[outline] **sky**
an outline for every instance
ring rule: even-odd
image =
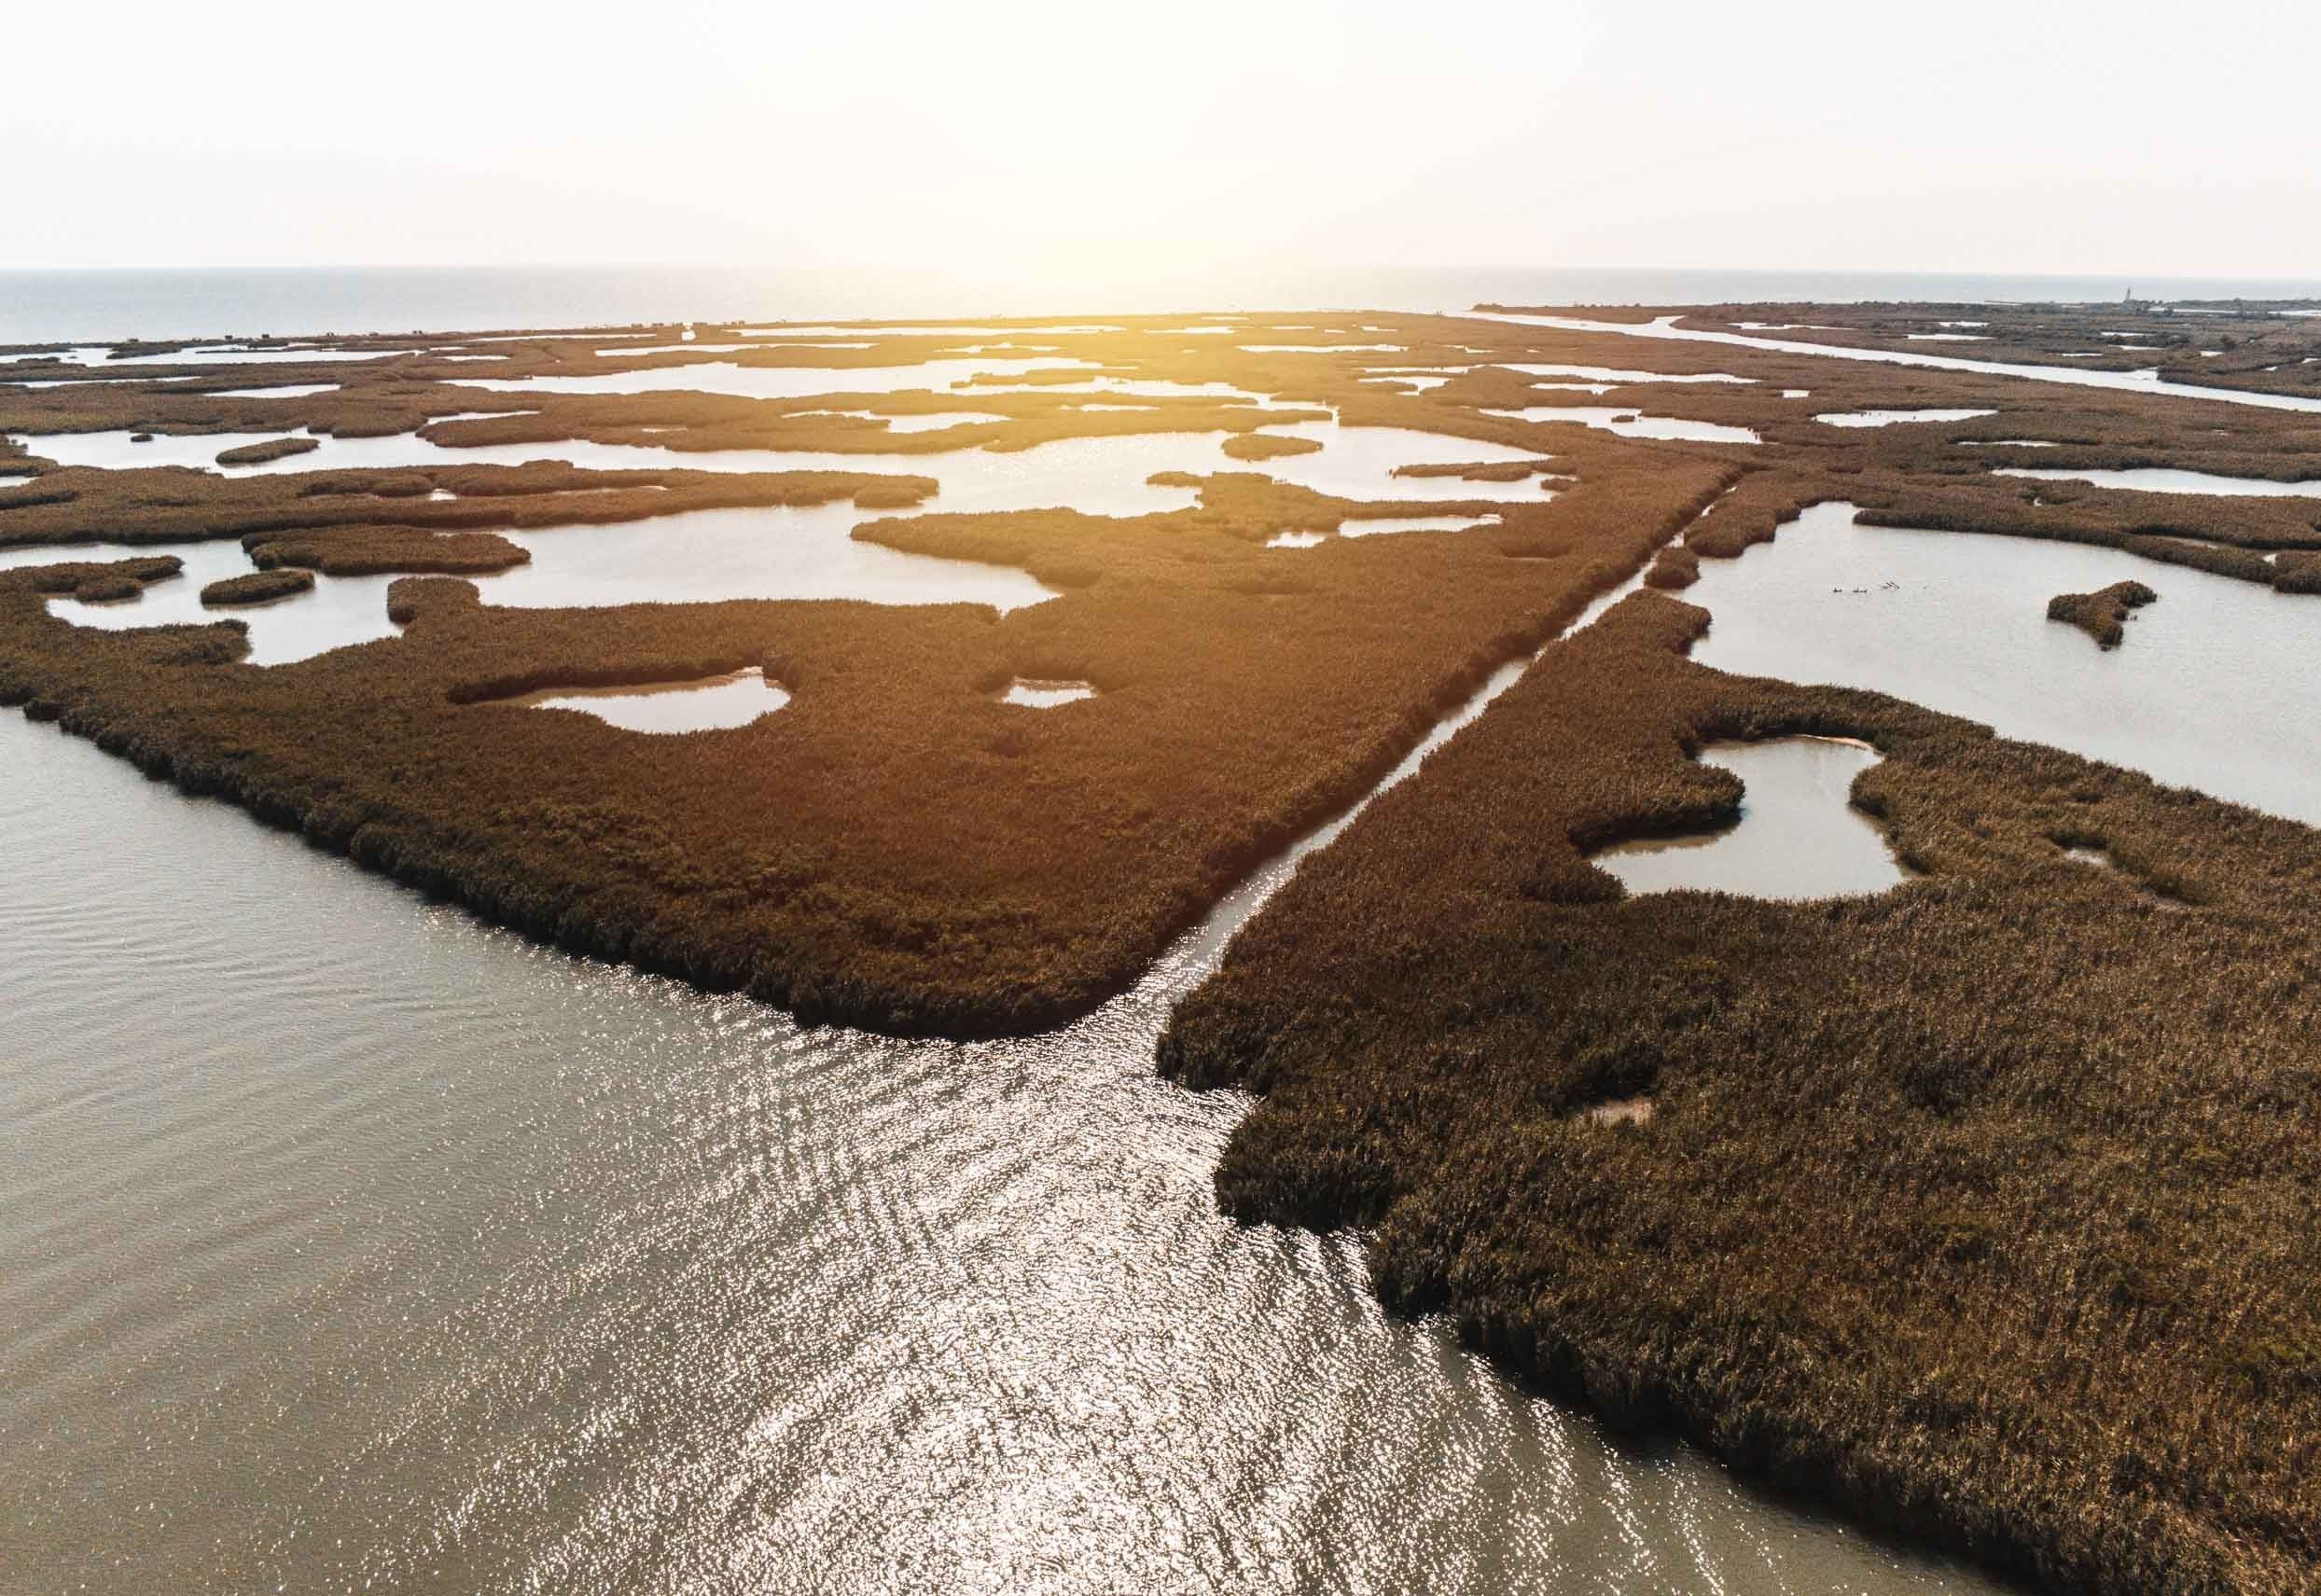
[[[409,0],[393,7],[110,1],[18,7],[0,61],[0,267],[693,264],[897,269],[965,261],[1046,277],[1235,263],[1678,267],[2310,277],[2321,272],[2321,137],[2300,83],[2321,54],[2321,7],[2282,3],[1786,3],[1213,0],[776,5]]]

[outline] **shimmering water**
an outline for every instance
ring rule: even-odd
[[[423,900],[11,714],[0,716],[0,830],[12,845],[0,964],[0,1518],[14,1587],[174,1592],[1272,1592],[1340,1590],[1869,1596],[1988,1587],[1762,1501],[1687,1450],[1632,1450],[1507,1384],[1433,1326],[1388,1322],[1369,1297],[1355,1241],[1234,1228],[1216,1214],[1208,1174],[1243,1101],[1181,1091],[1153,1076],[1150,1048],[1166,1010],[1282,871],[1244,889],[1129,993],[1063,1034],[967,1047],[800,1030],[773,1010],[557,954]]]

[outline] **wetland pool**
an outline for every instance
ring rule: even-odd
[[[1677,890],[1718,891],[1769,899],[1801,900],[1869,895],[1888,890],[1910,878],[1873,821],[1850,804],[1853,779],[1879,761],[1874,749],[1848,740],[1794,736],[1759,742],[1714,743],[1702,750],[1700,762],[1732,772],[1745,784],[1736,823],[1719,831],[1633,840],[1591,854],[1591,861],[1620,881],[1632,895]]]
[[[2321,817],[2321,672],[2312,667],[2321,632],[2321,597],[2280,594],[2270,588],[2095,547],[1998,535],[1854,525],[1854,506],[1828,502],[1735,560],[1703,560],[1700,580],[1681,596],[1711,611],[1712,628],[1692,652],[1701,662],[1736,673],[1869,688],[1994,726],[2002,735],[2052,745],[2315,826]],[[2046,619],[2048,600],[2133,578],[2161,596],[2137,613],[2122,647],[2099,651],[2078,629]]]

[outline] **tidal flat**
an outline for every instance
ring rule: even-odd
[[[2080,353],[2092,313],[1818,307],[1252,314],[1200,338],[1185,316],[837,327],[757,323],[0,353],[0,702],[542,944],[680,982],[821,1037],[879,1034],[927,1048],[1087,1034],[1220,912],[1303,838],[1304,865],[1223,952],[1158,999],[1133,1047],[1182,1084],[1256,1095],[1207,1153],[1231,1215],[1341,1233],[1393,1311],[1441,1314],[1506,1368],[1645,1435],[1675,1435],[1802,1499],[2058,1590],[2269,1593],[2321,1579],[2321,1260],[2302,1238],[2321,1099],[2314,975],[2320,749],[2280,716],[2321,628],[2321,402],[2314,322],[2267,312],[2202,327],[2249,357]],[[2143,581],[2161,598],[2114,653],[2045,618],[2054,599],[2096,633]],[[1777,763],[1786,739],[1827,739],[1792,812]]]

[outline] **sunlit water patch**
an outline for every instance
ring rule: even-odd
[[[740,353],[767,348],[765,344],[754,342],[722,343],[689,343],[623,346],[595,349],[592,354],[603,358],[622,358],[671,354]],[[859,350],[876,347],[871,340],[860,340],[802,341],[778,346],[789,348]]]
[[[1850,804],[1853,779],[1878,761],[1876,751],[1862,743],[1828,738],[1797,737],[1711,745],[1702,752],[1701,762],[1731,771],[1745,784],[1738,823],[1716,832],[1624,842],[1594,854],[1591,861],[1621,881],[1632,895],[1689,889],[1791,900],[1862,895],[1887,890],[1909,878],[1876,824]]]
[[[1477,530],[1503,524],[1502,518],[1495,516],[1478,518],[1460,515],[1349,519],[1340,523],[1337,529],[1339,535],[1354,537],[1423,532],[1461,532]]]
[[[2321,479],[2285,481],[2221,475],[2183,469],[2158,467],[2103,469],[2000,467],[1994,475],[2054,481],[2079,481],[2092,486],[2157,493],[2269,497],[2321,497]]]
[[[1528,375],[1549,378],[1562,377],[1618,385],[1667,384],[1752,384],[1756,379],[1727,373],[1677,374],[1580,364],[1498,362],[1501,368]]]
[[[268,364],[326,364],[370,362],[418,354],[420,351],[406,349],[385,350],[343,350],[311,348],[247,349],[235,346],[199,347],[166,353],[145,351],[124,346],[114,359],[104,363],[109,369],[131,364],[163,366]]]
[[[1996,410],[1969,409],[1873,409],[1847,412],[1823,412],[1813,417],[1816,423],[1840,428],[1874,428],[1897,424],[1953,423],[1987,417],[1997,414]]]
[[[537,376],[509,379],[456,379],[457,385],[504,393],[633,394],[688,392],[771,399],[807,397],[828,394],[939,390],[980,377],[1002,378],[1037,371],[1094,368],[1095,362],[1050,356],[940,359],[910,366],[861,367],[748,367],[730,362],[709,362],[580,376]]]
[[[1279,480],[1354,501],[1386,499],[1544,502],[1549,494],[1538,474],[1512,483],[1448,477],[1397,477],[1395,469],[1408,465],[1494,465],[1544,462],[1544,452],[1406,428],[1349,426],[1319,421],[1268,428],[1264,435],[1307,438],[1324,445],[1318,452],[1265,460],[1254,467]]]
[[[1762,437],[1753,430],[1733,425],[1644,414],[1630,407],[1545,406],[1510,409],[1485,409],[1484,414],[1535,423],[1576,423],[1629,438],[1716,443],[1758,444]]]
[[[532,554],[531,563],[478,581],[485,604],[526,607],[592,607],[638,603],[701,603],[740,599],[820,600],[851,599],[887,604],[980,604],[1005,611],[1053,598],[1055,593],[1019,569],[903,552],[849,535],[868,517],[851,503],[805,508],[749,508],[700,510],[629,522],[501,534]]]
[[[1001,701],[1010,705],[1036,709],[1052,709],[1069,703],[1091,699],[1097,695],[1094,687],[1087,681],[1019,677],[1010,682],[1000,695]]]
[[[0,354],[0,366],[21,365],[25,363],[52,361],[64,365],[92,368],[105,364],[111,354],[110,346],[78,346],[60,350]]]
[[[744,726],[776,711],[788,701],[789,694],[779,684],[766,681],[760,669],[754,667],[707,680],[618,687],[552,689],[498,702],[512,707],[567,710],[587,714],[618,728],[646,734],[674,735]]]
[[[2321,819],[2321,673],[2310,664],[2321,644],[2321,598],[2280,594],[2266,587],[2094,547],[1999,535],[1855,526],[1850,505],[1823,504],[1737,560],[1705,560],[1685,600],[1706,606],[1715,618],[1694,657],[1733,673],[1871,688],[1992,725],[2004,735],[2061,747],[2317,826]],[[2079,631],[2046,619],[2047,602],[2058,593],[2092,591],[2133,577],[2161,595],[2141,611],[2126,646],[2099,652]]]
[[[571,445],[518,446],[489,451],[450,450],[414,433],[343,438],[301,429],[266,432],[224,432],[202,434],[138,433],[126,430],[9,435],[31,454],[50,459],[60,466],[110,469],[170,466],[202,470],[229,478],[344,469],[373,469],[521,462],[530,459],[553,459]],[[220,465],[221,453],[292,438],[313,438],[314,448],[271,460]],[[439,421],[479,419],[517,412],[468,412],[434,418]]]
[[[11,1526],[10,1566],[76,1572],[118,1589],[522,1592],[1303,1592],[1366,1589],[1883,1596],[1990,1588],[1759,1499],[1684,1448],[1632,1449],[1506,1384],[1438,1327],[1386,1320],[1368,1291],[1358,1240],[1236,1227],[1217,1214],[1209,1173],[1246,1100],[1181,1091],[1155,1077],[1151,1048],[1171,1004],[1213,967],[1225,937],[1287,872],[1277,865],[1179,944],[1134,991],[1062,1034],[968,1047],[799,1028],[762,1006],[554,953],[365,875],[226,809],[139,780],[92,747],[0,715],[0,825],[11,840],[10,914],[0,917],[0,1006],[10,1019],[0,1120],[17,1131],[0,1191],[0,1514]]]
[[[339,391],[342,385],[336,383],[313,383],[310,384],[286,384],[227,390],[204,390],[213,397],[288,398],[304,397]]]
[[[869,517],[844,502],[821,507],[700,510],[627,522],[502,533],[533,557],[529,564],[474,578],[485,603],[520,607],[592,607],[642,603],[703,603],[731,600],[852,600],[888,604],[978,604],[1007,610],[1046,601],[1055,593],[1020,569],[905,552],[851,537],[851,530]],[[300,660],[337,647],[394,635],[399,629],[386,618],[386,593],[395,576],[319,576],[310,591],[227,612],[201,604],[203,585],[255,569],[236,539],[136,548],[7,550],[7,565],[172,554],[184,561],[184,574],[149,584],[139,598],[104,604],[53,597],[49,612],[76,625],[116,630],[216,622],[229,615],[248,627],[248,663],[271,666]]]
[[[928,324],[924,325],[838,325],[744,327],[736,329],[744,337],[756,340],[812,338],[900,338],[957,337],[994,338],[1116,334],[1126,330],[1122,326],[1106,324],[1063,324],[1005,327],[984,325]]]
[[[27,564],[93,559],[174,555],[184,561],[183,574],[146,585],[140,598],[94,604],[64,596],[49,601],[49,613],[75,625],[118,631],[177,624],[207,625],[232,618],[246,626],[249,647],[243,658],[252,664],[273,665],[307,659],[335,647],[391,636],[398,631],[386,616],[386,592],[394,578],[388,576],[318,577],[312,590],[264,604],[222,609],[202,605],[200,590],[210,582],[250,574],[255,568],[236,538],[117,550],[49,549]]]
[[[1009,418],[1004,414],[983,411],[923,412],[888,415],[870,410],[792,411],[793,416],[856,419],[883,423],[885,431],[897,434],[945,430],[957,425],[1007,422]]]

